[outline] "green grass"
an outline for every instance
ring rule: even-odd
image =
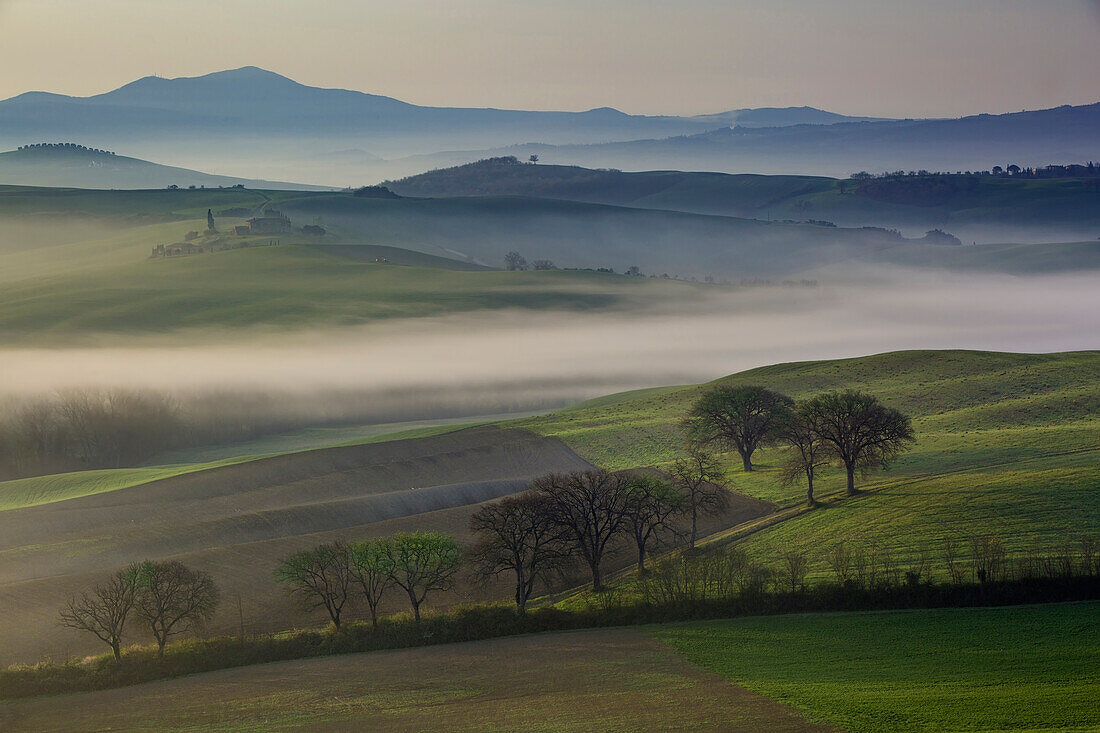
[[[688,660],[765,696],[800,708],[818,720],[830,722],[851,731],[1086,730],[1100,729],[1100,707],[1096,703],[1100,682],[1100,603],[1082,603],[1008,608],[800,615],[693,623],[652,629],[652,633],[684,654]]]
[[[1096,534],[1100,519],[1100,413],[1100,352],[1030,355],[958,351],[893,352],[856,359],[775,365],[734,375],[730,380],[744,384],[759,383],[799,398],[830,389],[860,388],[913,416],[918,442],[886,473],[876,473],[863,480],[864,496],[835,502],[750,536],[745,542],[755,553],[774,560],[781,548],[798,547],[810,554],[815,575],[826,571],[824,552],[840,538],[885,549],[899,562],[927,551],[933,561],[941,560],[945,536],[963,542],[978,533],[998,534],[1013,554],[1039,548],[1049,549]],[[585,458],[609,469],[668,464],[682,453],[679,423],[703,385],[626,394],[510,424],[561,438]],[[781,485],[776,468],[782,457],[776,448],[754,455],[757,471],[743,474],[736,456],[726,456],[728,485],[738,491],[789,507],[804,501],[804,487]],[[817,485],[818,498],[835,499],[842,493],[843,477],[837,469],[826,470]]]
[[[90,333],[140,335],[209,327],[224,329],[258,326],[301,327],[311,326],[340,327],[391,318],[409,318],[503,309],[580,311],[592,309],[637,310],[671,299],[690,302],[710,291],[705,286],[592,272],[566,271],[528,272],[472,271],[361,262],[307,246],[256,247],[173,259],[148,259],[150,243],[175,241],[199,223],[188,221],[129,230],[103,240],[14,253],[0,259],[27,277],[8,281],[0,295],[0,333],[8,343],[71,343],[71,337]]]

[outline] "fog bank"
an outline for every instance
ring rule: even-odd
[[[1100,278],[1093,275],[1026,278],[907,273],[903,279],[881,271],[863,279],[864,285],[828,285],[816,288],[761,287],[722,292],[689,312],[670,310],[633,315],[491,312],[375,324],[363,327],[281,334],[180,336],[175,344],[135,341],[132,345],[49,349],[0,349],[0,397],[17,398],[73,388],[124,388],[167,392],[183,401],[215,393],[253,396],[252,410],[290,411],[316,421],[355,419],[368,412],[389,419],[552,406],[625,389],[703,381],[756,366],[789,361],[849,357],[902,349],[949,348],[1033,352],[1100,348]]]

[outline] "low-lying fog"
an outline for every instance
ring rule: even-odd
[[[900,349],[949,348],[1038,352],[1100,348],[1100,278],[1094,275],[1046,277],[966,276],[906,272],[903,279],[880,271],[859,277],[864,284],[722,289],[704,305],[639,314],[499,312],[381,323],[364,327],[283,334],[179,335],[173,343],[134,340],[133,344],[62,349],[0,349],[1,396],[14,397],[48,394],[77,386],[166,391],[185,402],[189,396],[210,392],[252,394],[272,412],[291,411],[310,421],[417,417],[547,407],[630,388],[704,381],[751,367],[779,362],[855,356]]]

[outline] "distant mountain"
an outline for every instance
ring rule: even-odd
[[[691,118],[712,126],[768,127],[780,127],[796,125],[817,125],[834,124],[846,122],[883,121],[887,118],[847,116],[807,106],[778,108],[752,108],[733,110],[716,114],[695,116]]]
[[[86,98],[40,92],[27,93],[0,102],[0,146],[12,147],[45,139],[69,140],[130,150],[143,157],[182,162],[201,169],[219,162],[239,163],[254,176],[302,179],[301,170],[313,181],[342,183],[359,170],[385,168],[384,161],[369,159],[360,151],[369,150],[371,157],[393,158],[452,149],[476,149],[536,141],[551,144],[587,144],[695,134],[732,124],[780,124],[836,122],[851,118],[808,108],[780,110],[739,110],[695,117],[629,115],[607,107],[578,112],[428,107],[355,91],[311,87],[253,66],[190,78],[145,77],[110,92]],[[332,153],[353,150],[345,161]],[[326,169],[340,175],[324,176]]]
[[[984,114],[954,119],[899,120],[768,127],[728,127],[691,135],[582,146],[524,145],[461,153],[468,160],[489,156],[514,155],[524,158],[535,153],[543,162],[639,170],[675,168],[732,172],[797,173],[842,176],[861,171],[990,169],[993,165],[1040,166],[1053,163],[1073,163],[1100,159],[1100,103],[996,115]],[[462,162],[459,154],[434,156],[440,162]]]
[[[187,169],[161,165],[99,149],[70,144],[40,144],[25,146],[17,150],[0,153],[0,184],[34,186],[109,189],[140,189],[163,188],[174,185],[180,187],[227,187],[241,185],[251,188],[286,190],[324,190],[324,187],[273,181],[256,180],[209,174]]]
[[[497,155],[540,156],[543,162],[636,170],[671,169],[747,173],[780,173],[843,176],[861,170],[931,169],[962,170],[1014,163],[1024,166],[1100,159],[1100,104],[1000,115],[979,115],[957,119],[886,120],[847,116],[809,107],[742,109],[690,117],[630,115],[609,107],[576,112],[430,107],[355,91],[312,87],[252,66],[190,78],[146,77],[104,94],[81,98],[33,91],[0,102],[0,148],[53,139],[126,150],[136,156],[197,169],[231,169],[249,177],[354,186]]]

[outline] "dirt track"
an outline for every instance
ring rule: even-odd
[[[73,592],[89,587],[115,569],[141,559],[173,557],[212,573],[224,596],[219,613],[206,630],[212,634],[238,632],[243,614],[246,633],[260,633],[325,622],[327,616],[305,614],[273,579],[277,559],[300,548],[335,539],[359,539],[402,531],[437,529],[466,540],[468,518],[479,504],[524,489],[530,479],[546,472],[586,469],[591,466],[558,440],[523,431],[481,427],[431,437],[297,453],[180,476],[132,488],[51,504],[0,513],[0,664],[39,661],[45,654],[55,659],[104,651],[93,637],[59,627],[56,612]],[[429,606],[510,596],[503,578],[500,584],[475,589],[463,581],[455,591],[430,597]],[[736,496],[733,510],[721,527],[771,512],[770,504]],[[395,594],[384,611],[404,610],[404,603]],[[610,569],[630,562],[625,551],[609,563]],[[134,629],[129,641],[147,643],[140,630]]]
[[[0,726],[6,730],[51,731],[118,730],[191,730],[213,727],[223,730],[372,730],[397,731],[447,730],[604,731],[694,730],[737,731],[819,731],[828,729],[811,723],[797,711],[732,684],[692,666],[669,647],[643,632],[622,629],[560,634],[546,634],[452,645],[295,661],[228,670],[116,690],[0,704]]]

